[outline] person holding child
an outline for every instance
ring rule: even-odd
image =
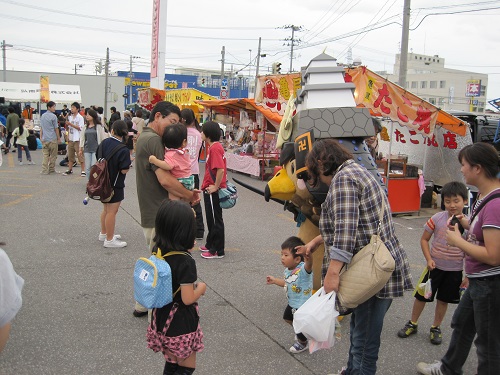
[[[441,324],[447,311],[448,303],[458,304],[460,300],[460,288],[468,286],[468,278],[462,279],[463,261],[465,256],[464,252],[456,247],[446,245],[446,232],[448,228],[448,221],[455,215],[461,215],[464,207],[468,200],[468,189],[462,182],[449,182],[442,187],[441,196],[446,210],[433,215],[424,226],[424,232],[421,238],[421,248],[427,263],[427,267],[418,283],[425,283],[430,277],[431,281],[432,295],[427,299],[416,291],[414,292],[415,299],[410,319],[398,333],[398,337],[405,338],[418,332],[418,320],[427,302],[433,302],[434,298],[437,298],[433,324],[430,329],[430,342],[435,345],[441,344],[442,340]],[[429,241],[434,234],[432,245],[429,247]]]
[[[281,264],[285,267],[284,274],[284,279],[271,276],[267,276],[267,285],[273,284],[285,288],[288,300],[288,304],[284,311],[283,318],[288,324],[293,325],[293,316],[297,309],[303,305],[312,294],[313,280],[312,268],[313,260],[312,256],[304,256],[297,253],[297,247],[304,246],[304,242],[298,237],[293,236],[285,240],[281,246]],[[295,355],[308,349],[308,341],[306,336],[301,333],[296,333],[296,341],[288,350]]]
[[[189,152],[186,148],[187,142],[187,129],[183,124],[177,123],[169,126],[164,129],[162,140],[165,150],[164,160],[160,160],[154,155],[149,155],[149,162],[161,169],[168,171],[188,190],[194,190],[194,177],[191,173],[191,164]],[[169,194],[169,199],[174,200],[178,200],[182,198],[172,193]]]
[[[147,346],[155,352],[162,352],[166,360],[163,375],[178,374],[188,375],[194,373],[196,366],[196,353],[204,350],[203,333],[200,327],[199,320],[198,300],[206,292],[206,284],[202,282],[197,282],[197,273],[196,264],[190,253],[195,243],[195,236],[196,226],[193,211],[188,203],[180,200],[173,201],[165,200],[159,207],[155,222],[155,232],[153,253],[157,254],[160,250],[163,256],[171,251],[183,252],[185,254],[175,254],[164,258],[170,266],[172,277],[172,287],[173,301],[162,308],[155,308],[152,312],[152,320],[147,332]],[[180,288],[180,293],[175,292]]]

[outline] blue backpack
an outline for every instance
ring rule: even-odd
[[[164,259],[160,249],[158,248],[157,253],[148,258],[141,257],[136,261],[134,272],[134,294],[135,300],[143,306],[149,309],[156,308],[160,308],[172,302],[174,296],[179,292],[180,287],[173,294],[172,285],[172,277],[170,265]],[[187,252],[171,251],[163,256],[180,255],[190,256]]]

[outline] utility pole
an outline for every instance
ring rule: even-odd
[[[257,92],[258,77],[260,64],[261,50],[261,37],[259,37],[258,50],[257,54],[256,69],[255,78],[254,95],[254,99],[256,98]]]
[[[3,40],[1,46],[2,50],[3,66],[3,82],[6,82],[6,47],[12,47],[14,46],[10,44],[6,44],[5,40]]]
[[[286,29],[290,29],[292,30],[292,34],[291,38],[287,38],[284,40],[290,42],[291,49],[290,56],[290,60],[289,73],[293,71],[293,52],[295,43],[299,43],[302,41],[299,39],[295,39],[294,34],[297,31],[302,31],[303,27],[301,26],[290,25],[286,25],[279,28]],[[283,45],[287,45],[286,43]]]
[[[399,77],[398,83],[402,88],[406,88],[407,67],[408,53],[409,28],[410,16],[410,4],[411,0],[404,0],[403,21],[402,31],[401,48],[400,54]]]
[[[105,70],[105,87],[104,106],[104,112],[103,116],[106,117],[107,117],[108,94],[108,86],[109,66],[109,46],[106,51]]]
[[[132,87],[133,69],[132,65],[133,63],[133,57],[134,56],[130,55],[130,62],[129,81],[129,94],[127,102],[130,104],[132,103]]]
[[[222,49],[221,53],[222,57],[221,62],[221,80],[225,79],[224,78],[224,71],[225,55],[225,46],[223,46]]]

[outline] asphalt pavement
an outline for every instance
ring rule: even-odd
[[[31,152],[36,165],[18,165],[16,153],[5,156],[0,171],[0,241],[7,242],[5,249],[19,274],[24,278],[23,305],[13,324],[10,340],[0,358],[0,375],[87,374],[162,374],[164,362],[162,355],[146,348],[147,318],[133,318],[133,268],[137,258],[148,254],[140,224],[134,168],[127,174],[124,200],[117,216],[116,230],[129,245],[122,249],[105,249],[98,240],[101,205],[97,200],[83,206],[86,180],[79,176],[80,168],[75,168],[75,175],[41,175],[41,150]],[[293,329],[281,320],[287,299],[282,289],[265,283],[266,275],[281,276],[283,271],[280,261],[280,245],[285,238],[298,232],[293,217],[276,202],[266,203],[261,196],[240,187],[238,205],[223,212],[226,229],[226,256],[222,259],[202,259],[197,251],[193,251],[197,263],[199,279],[207,283],[207,292],[200,300],[201,325],[205,336],[205,350],[198,355],[196,374],[335,374],[346,364],[349,344],[349,316],[341,322],[341,338],[332,349],[294,355],[288,352],[294,338]],[[428,306],[419,321],[420,332],[406,339],[397,338],[396,333],[410,317],[413,298],[408,291],[403,298],[395,299],[385,319],[378,369],[379,374],[416,374],[416,362],[437,360],[445,353],[451,336],[450,322],[455,306],[450,306],[442,327],[444,343],[436,347],[429,342],[429,329],[433,319],[434,305]],[[425,263],[419,243],[425,221],[435,211],[423,210],[420,216],[399,216],[394,218],[398,236],[408,254],[414,281],[418,278]],[[228,178],[235,177],[258,188],[264,188],[265,182],[243,174],[228,172]],[[474,346],[464,368],[464,374],[474,374],[477,362]],[[58,166],[60,173],[66,169]]]

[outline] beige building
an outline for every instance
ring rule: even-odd
[[[485,107],[487,103],[486,98],[488,82],[488,75],[484,74],[460,70],[445,68],[445,59],[436,55],[431,56],[413,53],[408,53],[406,89],[433,104],[445,110],[457,110],[471,112],[484,113]],[[400,58],[400,54],[397,54],[393,74],[382,74],[390,80],[398,83]]]

